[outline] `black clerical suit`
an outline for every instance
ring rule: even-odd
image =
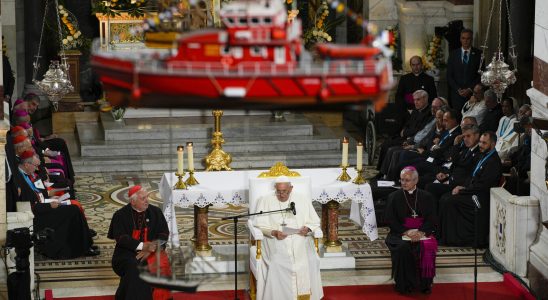
[[[467,63],[463,61],[463,52],[462,48],[455,49],[449,53],[447,64],[447,79],[449,86],[449,98],[452,108],[460,112],[465,103],[468,99],[460,96],[457,91],[460,89],[469,89],[472,91],[475,85],[479,83],[481,78],[478,72],[480,65],[480,60],[482,51],[473,47],[468,52],[469,59]]]
[[[390,231],[386,238],[385,242],[391,253],[392,267],[392,275],[395,281],[397,291],[404,293],[409,292],[416,288],[423,290],[432,284],[432,278],[424,278],[419,275],[417,259],[420,257],[420,243],[413,243],[409,241],[402,241],[402,235],[409,229],[404,226],[406,218],[413,218],[413,209],[416,213],[416,216],[424,218],[423,224],[418,230],[424,232],[426,236],[432,235],[434,229],[433,222],[434,216],[432,196],[427,192],[418,188],[411,194],[403,190],[398,190],[392,193],[388,197],[387,204],[385,210],[385,221],[389,224]]]
[[[108,234],[108,238],[116,240],[116,244],[112,259],[112,266],[115,273],[121,277],[119,286],[116,292],[116,300],[126,300],[136,299],[145,300],[152,299],[152,291],[151,287],[139,278],[139,272],[137,267],[140,263],[136,258],[138,245],[142,242],[160,240],[168,240],[169,234],[168,226],[164,216],[161,210],[155,206],[151,205],[143,212],[139,213],[132,208],[131,204],[128,204],[114,213],[110,226]],[[137,240],[133,237],[135,230],[141,231]],[[147,232],[146,241],[143,232]]]
[[[419,90],[423,90],[428,93],[429,103],[432,103],[433,99],[437,97],[437,92],[434,80],[434,78],[422,72],[418,76],[412,73],[406,74],[400,77],[396,94],[395,99],[396,104],[399,109],[403,112],[407,110],[413,110],[415,107],[412,95],[415,91]]]
[[[502,172],[502,164],[497,152],[493,148],[493,152],[483,153],[474,167],[473,173],[466,181],[464,185],[464,189],[460,190],[459,194],[453,196],[451,192],[444,194],[439,201],[439,211],[440,225],[441,243],[446,245],[455,246],[472,246],[474,241],[474,203],[472,200],[472,195],[478,196],[481,207],[478,213],[478,245],[484,247],[488,245],[489,231],[490,189],[498,186]]]

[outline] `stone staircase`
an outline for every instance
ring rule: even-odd
[[[115,121],[109,113],[101,113],[98,123],[76,122],[79,155],[73,157],[73,163],[76,173],[82,172],[139,171],[176,170],[176,147],[193,141],[197,169],[204,169],[201,159],[205,157],[210,150],[210,141],[213,130],[213,117],[144,118]],[[225,141],[223,149],[233,156],[231,167],[235,169],[267,168],[280,161],[292,168],[339,166],[341,157],[340,148],[340,136],[336,135],[332,130],[323,124],[314,124],[301,114],[289,114],[280,122],[266,115],[238,116],[231,115],[222,117],[222,130]],[[355,153],[351,150],[349,161],[355,162]],[[352,144],[350,149],[355,149]]]

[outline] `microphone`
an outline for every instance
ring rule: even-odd
[[[292,202],[290,204],[290,208],[289,206],[288,210],[291,210],[294,215],[296,215],[296,211],[295,204],[296,203]]]
[[[474,196],[473,194],[472,199],[475,205],[478,209],[481,209],[481,205],[480,204],[477,196],[475,194]]]

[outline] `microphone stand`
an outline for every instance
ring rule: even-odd
[[[476,195],[472,195],[472,199],[474,203],[474,300],[477,300],[477,257],[478,237],[477,229],[478,221],[478,209],[481,207],[478,200]]]
[[[238,254],[237,247],[237,225],[240,218],[253,216],[257,215],[268,214],[283,212],[288,211],[292,212],[292,207],[289,208],[264,212],[260,211],[256,213],[242,214],[234,216],[225,217],[220,220],[227,220],[232,219],[234,224],[233,234],[234,236],[234,253],[235,251],[234,258],[234,300],[238,300],[238,296],[237,291],[238,291],[237,282],[238,275],[237,274],[237,252]]]

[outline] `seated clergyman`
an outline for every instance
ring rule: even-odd
[[[389,224],[390,230],[385,242],[390,251],[392,260],[392,275],[395,281],[395,289],[401,293],[409,293],[418,287],[423,293],[430,293],[435,271],[435,261],[437,249],[437,242],[433,234],[434,226],[434,213],[432,196],[427,192],[417,188],[418,174],[414,167],[404,167],[400,174],[401,184],[401,190],[396,191],[389,195],[385,213],[385,221]]]
[[[257,206],[257,211],[270,211],[290,208],[291,203],[295,203],[295,214],[287,211],[279,213],[257,216],[254,223],[262,231],[265,236],[263,243],[263,259],[265,266],[263,273],[258,275],[266,280],[263,295],[257,295],[257,299],[321,299],[323,295],[319,265],[319,258],[315,250],[311,232],[320,227],[320,220],[312,205],[311,199],[292,192],[292,186],[287,177],[279,177],[275,184],[275,192],[260,199]],[[286,228],[293,228],[298,233],[292,234]]]
[[[147,264],[150,273],[156,266],[157,255],[153,255],[158,249],[157,240],[168,240],[169,230],[164,215],[160,209],[148,203],[148,191],[137,185],[130,188],[128,192],[130,203],[116,211],[113,216],[108,233],[108,238],[116,240],[116,245],[112,259],[112,267],[114,271],[121,279],[115,296],[115,300],[131,300],[135,299],[150,300],[166,300],[171,298],[171,293],[166,290],[151,287],[140,278],[138,264]],[[166,251],[160,250],[160,271],[162,276],[171,276]]]

